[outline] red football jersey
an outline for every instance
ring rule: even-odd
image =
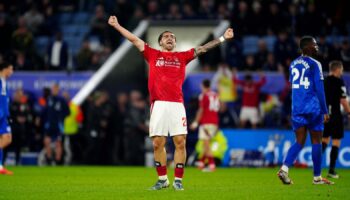
[[[183,98],[182,87],[184,81],[185,75],[185,67],[190,61],[194,59],[194,48],[184,52],[163,52],[152,48],[145,44],[143,55],[149,65],[149,75],[148,88],[149,90],[151,103],[157,100],[167,101],[174,102],[183,102]]]
[[[203,111],[202,116],[200,120],[200,124],[214,124],[218,125],[219,121],[218,117],[218,113],[220,105],[219,99],[218,95],[214,92],[212,91],[208,91],[210,92],[202,93],[199,97],[199,103],[200,109],[201,107]]]

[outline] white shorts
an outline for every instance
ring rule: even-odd
[[[198,138],[202,140],[208,140],[214,137],[216,133],[218,130],[218,126],[215,124],[204,124],[199,126],[199,134]]]
[[[178,135],[187,134],[187,122],[185,108],[183,104],[178,102],[159,101],[155,101],[151,107],[151,112],[149,132],[150,137],[157,136],[169,136],[167,135],[173,136]]]
[[[242,107],[240,114],[240,120],[243,121],[250,121],[250,123],[255,124],[257,124],[259,122],[258,109],[254,107]]]

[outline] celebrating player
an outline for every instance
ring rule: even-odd
[[[1,80],[0,85],[1,90],[0,101],[0,174],[7,175],[11,175],[14,173],[13,172],[6,169],[3,165],[3,149],[10,145],[12,141],[11,127],[10,126],[8,120],[10,116],[9,109],[9,96],[6,79],[10,77],[13,73],[13,66],[9,63],[3,62],[5,63],[0,64],[0,76]]]
[[[213,91],[210,90],[210,80],[204,79],[201,85],[202,93],[199,97],[199,108],[196,115],[195,119],[191,125],[190,128],[193,130],[197,128],[200,123],[199,130],[199,134],[198,138],[203,141],[204,153],[198,164],[199,169],[204,169],[205,165],[205,162],[208,158],[208,165],[209,171],[214,171],[216,166],[215,163],[210,146],[210,140],[214,137],[218,130],[218,122],[219,124],[218,113],[220,104],[218,95]]]
[[[307,131],[310,131],[312,146],[313,176],[314,174],[313,184],[333,184],[333,182],[321,177],[322,145],[321,147],[322,132],[324,127],[323,122],[327,122],[329,118],[324,91],[322,67],[320,63],[313,58],[318,52],[318,46],[314,38],[309,36],[303,36],[300,41],[299,46],[302,52],[302,55],[293,61],[290,66],[290,81],[292,85],[292,125],[296,135],[296,142],[290,148],[283,164],[277,175],[284,184],[292,184],[293,182],[289,177],[288,170],[293,164],[304,144],[307,136]]]
[[[343,71],[343,66],[341,61],[332,61],[329,65],[329,76],[326,77],[325,82],[325,90],[327,105],[330,111],[330,122],[325,124],[325,128],[322,140],[322,151],[324,152],[330,140],[330,137],[332,137],[332,148],[330,154],[330,164],[328,173],[328,177],[335,178],[339,178],[339,175],[335,171],[335,166],[338,155],[339,148],[341,143],[341,140],[344,136],[344,132],[343,117],[341,113],[340,106],[340,102],[349,116],[350,116],[350,107],[346,99],[347,95],[346,92],[346,88],[344,82],[341,78]]]
[[[201,55],[228,39],[232,39],[234,35],[232,28],[227,29],[223,36],[195,49],[193,48],[187,51],[181,52],[175,52],[176,38],[174,34],[169,31],[165,31],[159,35],[158,40],[161,49],[160,51],[152,48],[142,40],[127,30],[118,23],[117,17],[110,15],[108,23],[142,52],[145,59],[149,65],[149,78],[148,85],[151,101],[150,133],[149,134],[153,142],[155,163],[159,179],[151,189],[158,190],[168,187],[169,183],[167,175],[166,162],[166,153],[165,149],[166,139],[169,133],[172,137],[175,147],[174,159],[175,167],[175,179],[173,183],[174,190],[183,190],[182,180],[184,172],[184,166],[186,158],[186,143],[187,125],[185,109],[183,103],[182,87],[185,76],[185,66],[197,56]]]

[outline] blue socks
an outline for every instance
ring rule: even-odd
[[[0,148],[0,166],[4,165],[3,164],[3,149]]]
[[[322,145],[320,144],[313,144],[312,147],[312,155],[313,165],[314,173],[314,177],[317,177],[321,175],[321,170],[322,154]]]
[[[296,143],[293,144],[288,151],[287,155],[285,159],[284,164],[285,165],[288,167],[291,167],[293,164],[299,153],[303,147],[302,145],[296,142]]]

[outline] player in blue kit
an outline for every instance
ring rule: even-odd
[[[0,174],[7,175],[11,175],[14,173],[9,170],[6,169],[3,165],[3,149],[10,145],[12,141],[11,128],[8,120],[10,116],[9,111],[9,100],[10,102],[9,96],[6,79],[10,77],[13,73],[13,66],[9,63],[4,62],[0,64],[0,87],[1,91],[0,98]]]
[[[277,175],[284,184],[293,184],[292,180],[289,177],[288,171],[296,159],[299,153],[302,149],[306,139],[308,130],[310,131],[312,146],[312,150],[313,172],[314,176],[313,180],[313,184],[334,184],[333,182],[321,177],[322,145],[321,146],[322,134],[324,127],[323,123],[329,120],[328,110],[326,104],[323,82],[323,76],[321,63],[316,60],[313,57],[317,55],[318,50],[318,46],[315,39],[310,36],[303,36],[300,41],[299,46],[302,52],[302,55],[293,61],[290,66],[290,80],[292,87],[292,124],[296,137],[296,141],[290,148],[283,164]]]

